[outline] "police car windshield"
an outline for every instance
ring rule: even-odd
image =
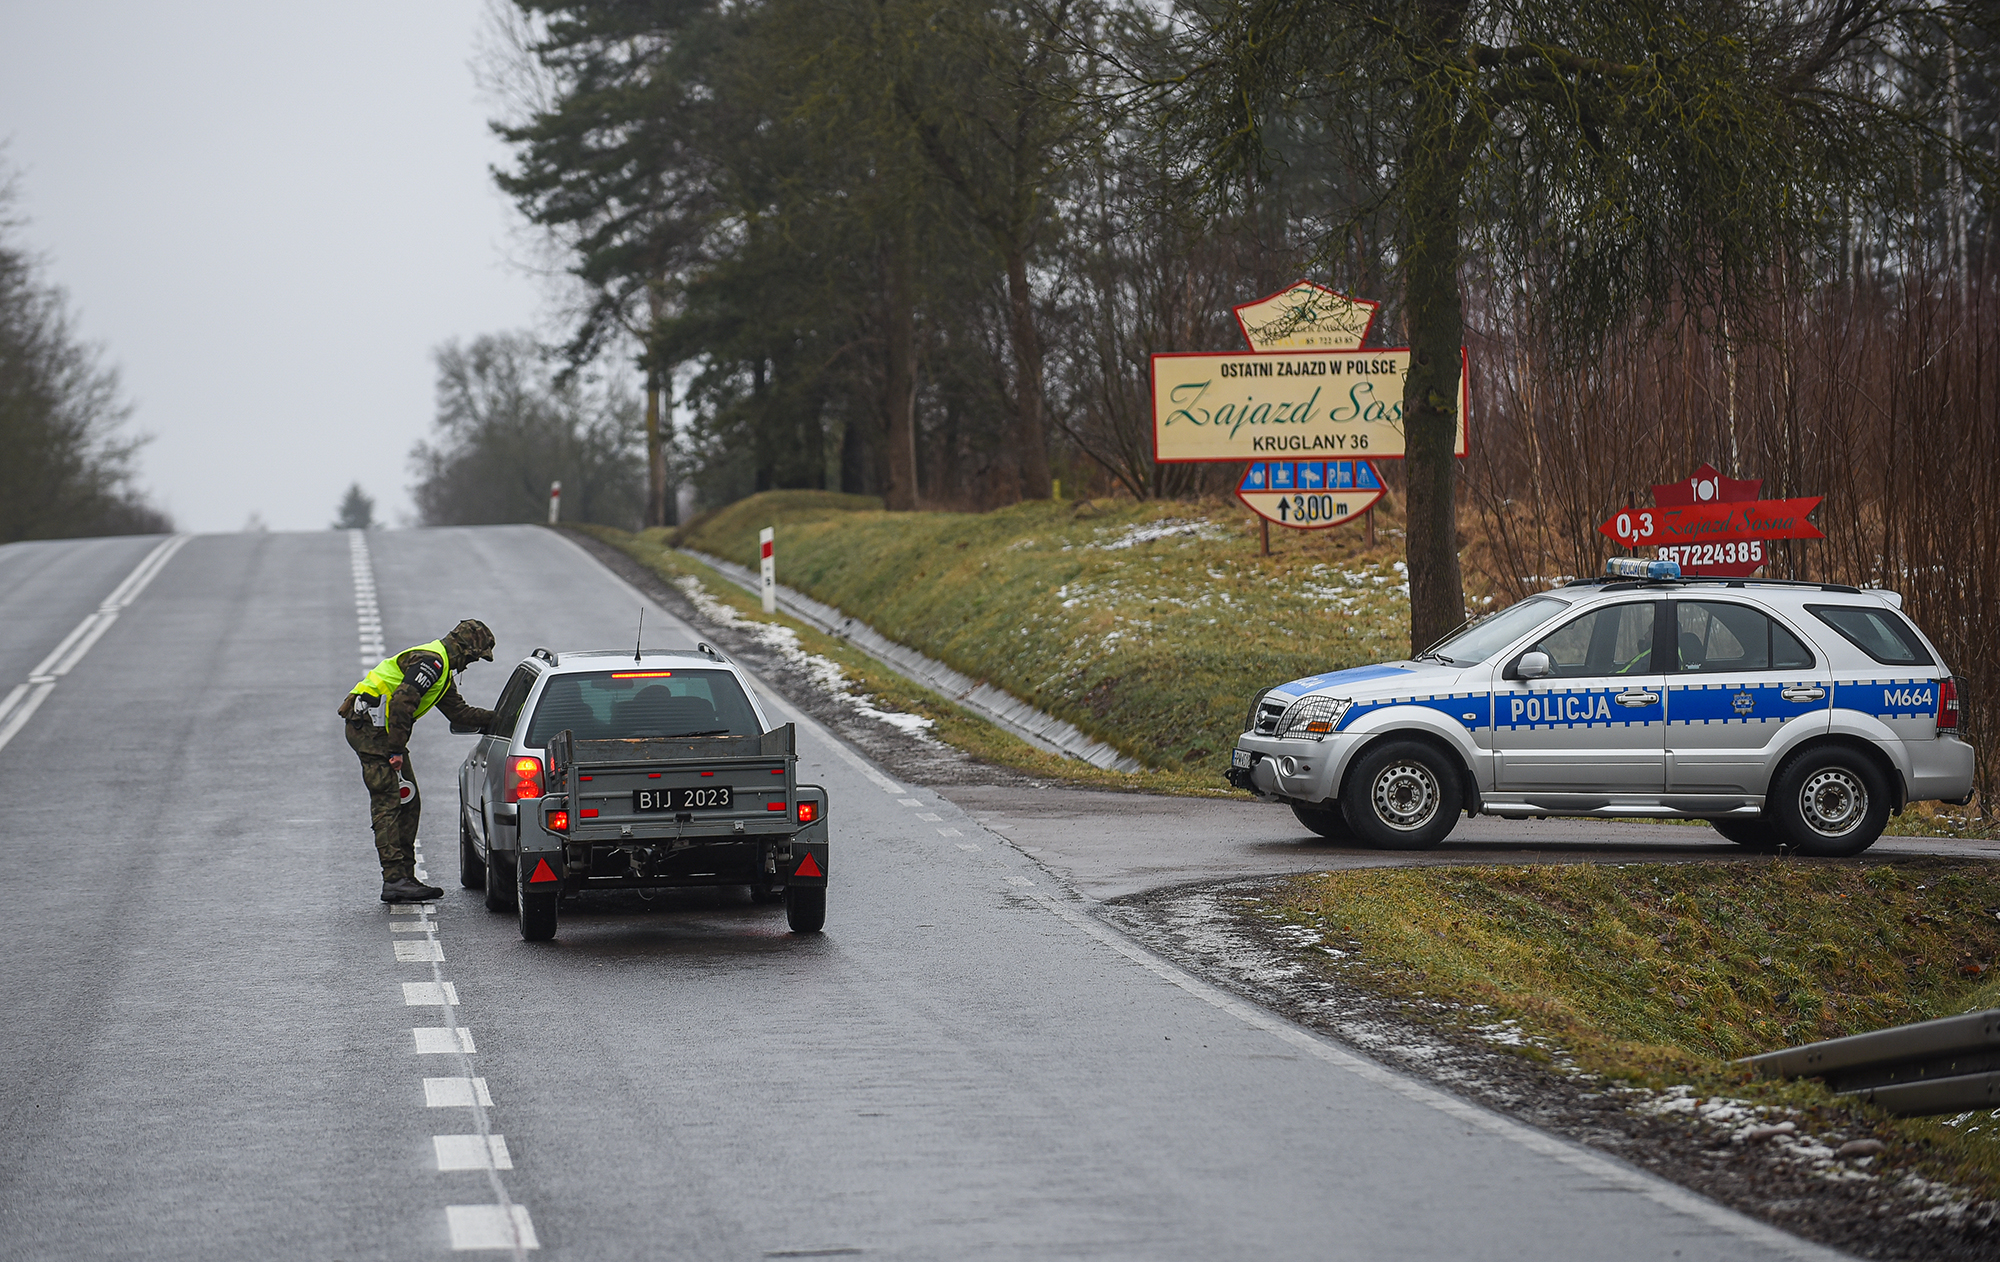
[[[762,730],[739,682],[728,670],[637,667],[631,670],[556,675],[549,681],[539,700],[527,735],[528,746],[545,747],[555,734],[566,729],[581,740],[723,735],[758,736]]]
[[[1559,614],[1568,607],[1566,602],[1546,596],[1537,596],[1476,621],[1426,651],[1420,657],[1430,660],[1439,660],[1451,665],[1467,665],[1481,661],[1497,653],[1510,643]]]

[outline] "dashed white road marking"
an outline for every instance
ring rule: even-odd
[[[969,852],[979,851],[980,847],[974,843],[956,843],[957,848]]]
[[[357,621],[357,648],[363,671],[371,670],[387,655],[382,638],[382,627],[371,557],[364,530],[349,530],[351,568],[355,593]]]
[[[430,915],[435,913],[436,909],[434,905],[425,903],[417,904],[395,904],[388,907],[389,913],[393,915]]]
[[[422,941],[398,940],[393,943],[395,958],[398,962],[441,962],[444,958],[441,945],[433,938],[427,938]]]
[[[471,1031],[464,1027],[417,1027],[412,1030],[417,1054],[435,1054],[472,1053],[476,1051]]]
[[[469,1107],[475,1104],[491,1107],[493,1103],[484,1077],[427,1077],[423,1079],[426,1107]]]
[[[926,812],[919,812],[916,818],[928,822],[941,822],[942,817],[936,813]]]
[[[59,679],[69,673],[126,608],[190,539],[189,535],[175,535],[161,542],[107,595],[99,607],[69,632],[48,655],[29,672],[28,682],[15,686],[0,703],[0,748],[4,748],[22,729],[54,689]]]
[[[495,1134],[489,1135],[468,1134],[464,1135],[439,1135],[433,1137],[438,1171],[513,1169],[513,1163],[503,1135]]]
[[[496,1249],[538,1249],[539,1245],[526,1207],[518,1204],[502,1205],[447,1206],[452,1249],[457,1250]]]
[[[955,828],[940,828],[935,831],[942,837],[956,837],[965,835],[961,831]]]
[[[432,933],[436,931],[436,925],[426,919],[416,921],[391,923],[390,928],[391,932]]]
[[[428,1006],[459,1005],[459,998],[453,982],[402,982],[402,988],[405,1006]]]
[[[912,808],[920,807],[922,804],[919,800],[910,798],[899,799],[900,804]]]

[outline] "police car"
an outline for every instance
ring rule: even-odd
[[[1545,592],[1460,629],[1416,658],[1312,676],[1266,689],[1255,698],[1226,776],[1238,787],[1290,805],[1301,823],[1321,835],[1397,850],[1436,846],[1461,814],[1697,818],[1745,848],[1830,856],[1855,855],[1876,841],[1891,813],[1918,800],[1968,801],[1973,786],[1973,748],[1959,737],[1959,682],[1890,592],[1799,581],[1683,578],[1674,563],[1617,558],[1603,576]]]

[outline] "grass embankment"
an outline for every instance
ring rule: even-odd
[[[1350,954],[1337,966],[1378,992],[1447,1005],[1446,1018],[1477,1026],[1515,1020],[1522,1035],[1561,1049],[1585,1072],[1649,1087],[1689,1084],[1699,1091],[1809,1109],[1833,1099],[1819,1085],[1750,1082],[1734,1057],[2000,1005],[2000,868],[1941,861],[1887,866],[1770,862],[1703,865],[1543,866],[1347,871],[1295,878],[1252,910],[1317,931],[1319,947]],[[1988,1197],[2000,1195],[2000,1125],[1982,1115],[1954,1128],[1940,1119],[1881,1120],[1879,1135],[1906,1143],[1905,1156]],[[1547,1056],[1531,1042],[1524,1054]]]
[[[927,734],[987,761],[1077,785],[1216,797],[1230,793],[1211,767],[1147,769],[1133,775],[1110,771],[1038,749],[889,670],[843,640],[823,634],[783,614],[764,614],[758,600],[705,564],[672,551],[671,533],[655,530],[637,534],[591,525],[566,526],[623,550],[673,585],[696,584],[700,599],[722,605],[736,620],[786,629],[793,637],[798,650],[839,668],[840,684],[852,700],[893,715],[914,715],[931,721]],[[822,668],[813,673],[824,682],[830,674]]]
[[[1400,539],[1385,529],[1382,542],[1368,550],[1359,525],[1305,535],[1273,530],[1274,557],[1260,557],[1255,519],[1234,503],[1032,502],[984,514],[882,512],[872,500],[814,492],[772,492],[733,504],[682,529],[678,543],[755,567],[759,527],[777,527],[778,579],[973,677],[988,681],[1157,768],[1218,773],[1257,689],[1303,675],[1406,654],[1407,611]]]

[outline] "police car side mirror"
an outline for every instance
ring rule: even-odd
[[[1514,675],[1524,681],[1546,677],[1552,672],[1552,662],[1547,653],[1539,651],[1532,651],[1523,655],[1516,664]]]

